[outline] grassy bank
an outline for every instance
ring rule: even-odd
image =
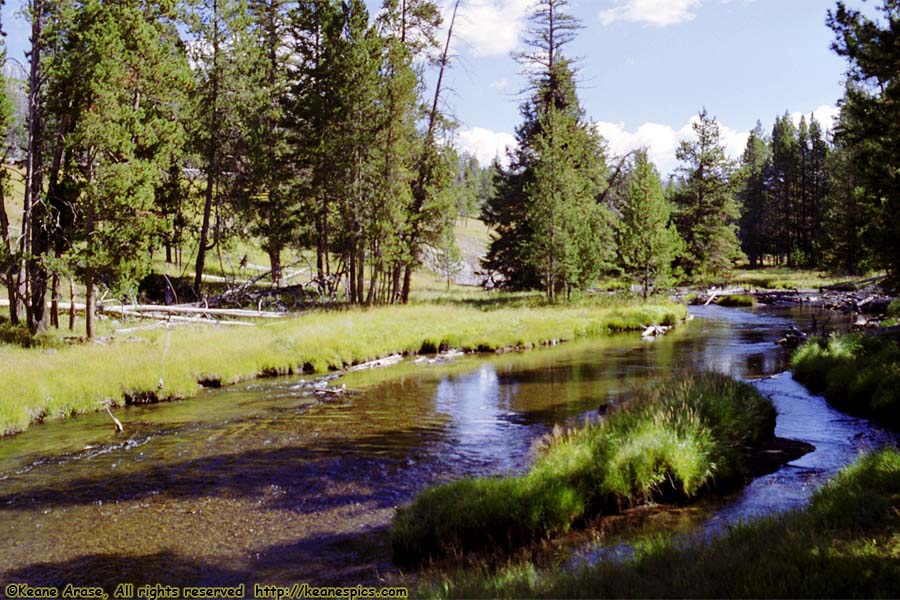
[[[661,598],[668,597],[775,597],[874,597],[895,598],[900,596],[900,453],[893,448],[866,457],[841,472],[832,482],[816,493],[807,509],[735,527],[719,539],[709,543],[698,541],[675,544],[670,540],[658,539],[635,545],[635,558],[621,562],[606,562],[574,572],[559,570],[540,571],[529,563],[517,563],[493,573],[485,571],[460,573],[420,590],[420,596],[444,598],[611,597]]]
[[[424,305],[307,313],[301,317],[257,324],[254,328],[197,327],[147,331],[106,345],[94,344],[51,350],[0,347],[0,432],[8,434],[23,430],[35,421],[98,410],[104,402],[122,403],[128,398],[180,398],[197,393],[200,381],[224,385],[263,375],[328,371],[398,352],[414,353],[448,347],[484,352],[509,347],[526,347],[550,340],[563,340],[640,328],[651,323],[672,323],[686,315],[684,306],[627,304],[615,300],[598,300],[573,306],[480,310],[474,307]]]
[[[530,472],[517,477],[466,479],[426,490],[410,506],[399,510],[394,520],[393,543],[396,561],[407,563],[469,551],[513,547],[564,532],[581,519],[650,500],[679,500],[694,497],[702,488],[743,477],[745,447],[773,437],[776,410],[750,386],[723,375],[709,373],[658,382],[640,391],[602,422],[550,436]]]
[[[835,276],[817,270],[781,267],[767,267],[752,269],[745,267],[734,272],[731,283],[744,286],[769,290],[792,289],[817,289],[823,286],[828,286],[852,280],[854,278],[843,276]],[[855,279],[862,279],[865,277],[859,277]]]
[[[900,429],[900,346],[895,338],[884,336],[868,336],[860,334],[845,334],[811,340],[799,347],[793,357],[793,376],[812,391],[823,394],[832,404],[849,413],[871,418],[884,425],[896,429]]]

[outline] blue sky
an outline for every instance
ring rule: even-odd
[[[572,12],[583,21],[584,28],[568,53],[582,58],[580,94],[584,107],[608,141],[612,153],[620,154],[646,144],[663,174],[675,167],[674,150],[678,141],[691,134],[690,121],[703,105],[719,119],[731,155],[738,156],[758,118],[768,130],[777,114],[814,112],[828,126],[841,93],[845,63],[828,48],[833,36],[825,23],[827,10],[836,4],[831,0],[571,0]],[[468,0],[462,13],[457,49],[460,57],[449,79],[455,93],[449,98],[450,107],[460,122],[457,144],[477,152],[484,161],[509,141],[519,119],[517,90],[523,85],[518,66],[508,55],[519,46],[519,34],[531,0]],[[849,5],[871,8],[871,3],[850,0]]]
[[[702,105],[720,120],[730,154],[736,157],[758,118],[768,130],[777,114],[815,112],[827,127],[842,89],[844,62],[830,51],[831,31],[825,26],[826,12],[836,4],[833,0],[570,0],[571,10],[586,26],[568,52],[582,58],[580,94],[584,108],[609,143],[611,154],[621,154],[637,146],[650,146],[651,155],[664,174],[675,168],[674,149],[678,141],[690,135],[690,121]],[[456,144],[477,154],[485,163],[512,141],[512,133],[519,120],[517,91],[522,87],[521,67],[509,57],[518,47],[531,0],[465,0],[457,26],[459,38],[453,42],[457,59],[449,76],[450,93],[445,104],[459,122]],[[13,16],[21,0],[8,0],[3,16],[10,56],[22,59],[28,38],[26,24]],[[872,2],[849,0],[849,5],[871,8]],[[382,0],[366,0],[374,14]]]

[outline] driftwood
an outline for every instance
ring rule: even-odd
[[[664,335],[669,332],[673,328],[670,326],[660,326],[654,325],[645,328],[642,334],[642,338],[650,338]]]
[[[148,319],[154,319],[166,322],[176,322],[186,324],[202,324],[251,327],[256,326],[252,323],[243,321],[225,320],[207,318],[200,316],[196,317],[192,317],[153,312],[138,312],[127,310],[122,311],[120,310],[113,313],[117,315]]]
[[[112,413],[110,409],[108,404],[103,406],[107,413],[113,421],[117,432],[123,432],[124,428],[122,424]]]
[[[387,357],[359,364],[351,367],[347,369],[348,372],[352,372],[394,365],[402,361],[403,359],[402,355],[398,354],[394,354]]]

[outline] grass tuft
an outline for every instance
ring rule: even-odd
[[[724,295],[716,298],[716,303],[721,306],[730,307],[752,307],[756,305],[756,301],[754,296],[747,294],[734,294],[732,295]]]
[[[733,527],[728,533],[710,543],[699,540],[672,543],[671,538],[655,538],[635,544],[634,559],[607,561],[572,572],[558,567],[541,571],[528,561],[516,561],[493,573],[485,567],[452,574],[419,589],[417,596],[437,598],[626,597],[648,598],[691,597],[850,597],[897,598],[900,591],[900,451],[887,449],[862,457],[814,495],[807,509]]]
[[[518,477],[465,479],[426,490],[409,506],[398,510],[393,527],[394,560],[406,564],[473,550],[509,549],[566,531],[580,519],[652,500],[677,501],[690,499],[706,487],[743,480],[745,447],[774,436],[775,408],[749,385],[720,374],[707,373],[660,381],[643,389],[603,421],[565,432],[558,430],[540,442],[540,454],[529,472]]]

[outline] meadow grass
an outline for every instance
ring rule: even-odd
[[[817,289],[824,286],[828,286],[843,282],[862,279],[862,277],[849,278],[845,276],[835,276],[818,270],[781,267],[765,267],[752,270],[748,268],[735,270],[731,282],[738,285],[770,290],[787,289]]]
[[[399,509],[393,522],[392,540],[395,560],[403,565],[478,550],[506,550],[565,532],[581,520],[651,500],[686,501],[707,487],[742,479],[746,447],[773,437],[776,413],[770,401],[760,396],[751,386],[712,372],[658,381],[640,390],[602,421],[569,431],[557,431],[546,439],[531,470],[517,477],[465,479],[431,488],[419,495],[410,506]]]
[[[733,294],[729,295],[725,295],[716,297],[716,303],[721,306],[730,307],[753,307],[756,303],[755,297],[748,294]]]
[[[822,393],[834,405],[847,412],[872,419],[893,429],[900,429],[900,345],[896,339],[886,336],[869,336],[861,334],[839,334],[824,338],[815,338],[798,347],[792,359],[794,377],[815,393]]]
[[[657,537],[635,545],[634,558],[620,561],[606,561],[576,570],[540,569],[529,562],[516,561],[494,571],[484,567],[451,573],[420,588],[416,596],[437,598],[628,597],[646,598],[843,597],[897,598],[900,593],[900,451],[889,448],[864,457],[840,472],[834,480],[815,493],[806,509],[732,527],[726,534],[710,542]]]
[[[418,305],[310,312],[298,317],[257,323],[253,328],[204,326],[144,331],[106,342],[51,349],[0,346],[0,432],[7,434],[23,431],[34,421],[96,411],[105,403],[121,404],[128,398],[180,399],[197,393],[201,381],[225,385],[263,375],[303,372],[317,373],[341,368],[396,353],[416,353],[446,346],[471,351],[492,351],[509,347],[527,347],[551,340],[566,340],[638,329],[646,325],[676,322],[687,314],[685,307],[671,304],[626,304],[614,302],[551,307],[479,309],[468,305]]]

